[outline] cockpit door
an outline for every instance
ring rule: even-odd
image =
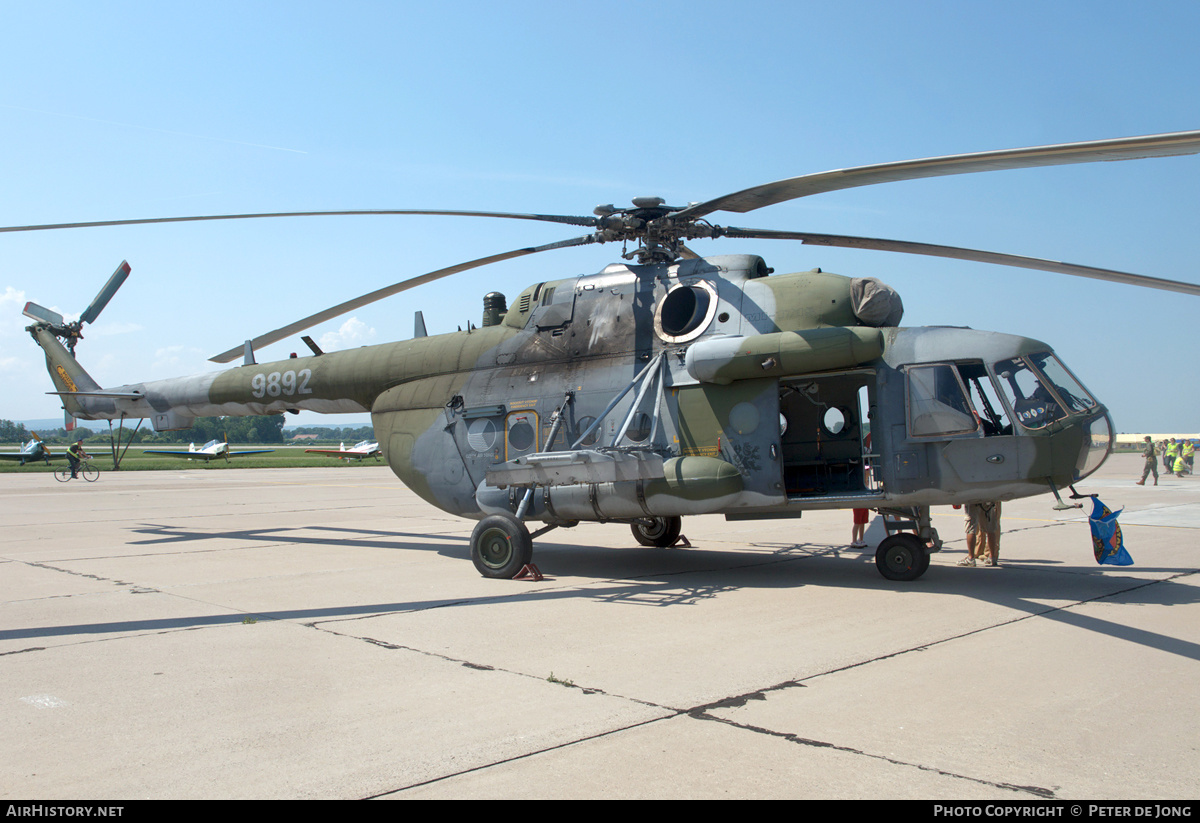
[[[910,441],[927,443],[927,454],[933,476],[940,477],[942,486],[953,486],[969,493],[972,485],[983,487],[1021,479],[1023,464],[1027,465],[1034,455],[1023,437],[1014,436],[1012,426],[1005,427],[993,404],[995,393],[980,363],[930,363],[907,367],[907,394],[908,428]],[[971,393],[976,396],[980,409],[972,401]]]

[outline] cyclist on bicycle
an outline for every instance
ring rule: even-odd
[[[84,450],[82,437],[75,442],[75,443],[68,447],[66,454],[70,466],[72,479],[78,478],[78,471],[81,460],[91,456]]]

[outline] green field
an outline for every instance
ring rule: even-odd
[[[301,448],[278,448],[274,453],[226,459],[219,458],[206,462],[193,459],[158,456],[143,456],[141,447],[130,447],[121,460],[120,471],[144,471],[189,469],[224,470],[263,468],[325,467],[344,468],[387,465],[384,461],[373,458],[362,460],[344,460],[321,455],[307,454]],[[55,459],[49,467],[43,462],[31,463],[21,466],[15,461],[0,461],[0,473],[15,472],[49,472],[68,465],[66,459]],[[111,451],[107,446],[102,449],[94,447],[89,452],[96,467],[102,472],[111,471],[113,467]],[[273,447],[237,444],[230,447],[235,450]],[[54,454],[65,452],[65,447],[51,447]],[[153,448],[176,448],[173,444]]]

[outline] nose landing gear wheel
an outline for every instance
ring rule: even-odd
[[[513,579],[532,558],[532,540],[528,530],[523,523],[510,516],[498,514],[486,517],[477,524],[471,538],[471,558],[478,571],[485,577],[497,579]]]
[[[924,543],[914,534],[900,533],[889,536],[881,542],[876,553],[876,565],[881,574],[889,580],[908,581],[917,580],[927,569],[930,562],[930,555]]]

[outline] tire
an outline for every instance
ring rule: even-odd
[[[677,516],[670,517],[654,517],[649,519],[653,521],[649,526],[642,522],[635,522],[631,524],[632,534],[639,544],[649,547],[666,548],[674,545],[681,533],[681,518]]]
[[[93,482],[99,478],[99,472],[93,464],[88,464],[81,467],[81,473],[84,479],[89,482]]]
[[[69,468],[65,469],[58,469],[54,471],[54,475],[57,480],[61,482],[68,482],[71,478],[71,472]]]
[[[486,517],[478,523],[473,532],[470,545],[472,561],[482,576],[495,579],[512,579],[532,558],[532,540],[525,525],[511,516],[499,514]]]
[[[886,579],[898,581],[910,581],[918,579],[927,570],[930,563],[930,555],[922,541],[915,534],[899,533],[888,537],[881,542],[876,553],[876,564],[879,571]]]

